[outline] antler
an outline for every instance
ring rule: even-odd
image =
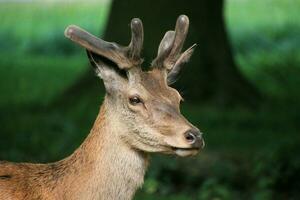
[[[156,57],[151,65],[155,67],[166,68],[169,73],[168,75],[168,79],[171,77],[175,76],[179,72],[181,67],[183,63],[187,62],[192,54],[195,46],[196,46],[196,44],[192,45],[192,46],[182,53],[181,52],[185,40],[188,32],[189,24],[189,20],[187,16],[185,15],[180,15],[177,20],[176,24],[175,31],[168,31],[164,36],[159,46],[158,53],[157,57]]]
[[[73,25],[68,26],[65,31],[65,36],[70,39],[74,42],[82,46],[88,50],[94,53],[102,56],[110,60],[118,65],[120,69],[127,69],[140,65],[143,61],[140,56],[143,44],[143,26],[141,20],[137,18],[131,19],[131,31],[132,35],[131,37],[131,41],[128,46],[125,47],[115,43],[105,41],[89,33],[83,29],[77,26]]]

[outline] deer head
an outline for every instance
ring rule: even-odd
[[[194,126],[186,120],[180,112],[180,104],[182,98],[176,89],[169,86],[179,72],[182,64],[188,61],[194,49],[195,44],[182,53],[181,51],[188,31],[189,24],[189,20],[187,16],[181,15],[177,20],[175,31],[168,31],[164,36],[159,46],[157,58],[156,56],[149,71],[143,71],[141,67],[142,62],[141,53],[143,42],[143,26],[141,20],[137,18],[132,19],[131,24],[132,37],[128,46],[122,46],[118,44],[105,41],[92,35],[86,31],[76,26],[72,25],[67,28],[65,32],[66,37],[82,46],[86,49],[88,57],[98,76],[103,80],[106,91],[106,103],[109,108],[114,111],[114,115],[126,130],[118,136],[132,147],[139,150],[147,152],[153,152],[174,153],[180,156],[194,155],[204,146],[204,142],[202,138],[202,133]]]

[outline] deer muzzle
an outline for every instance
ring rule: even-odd
[[[177,147],[173,146],[172,149],[175,154],[183,157],[196,155],[200,150],[204,148],[205,144],[202,134],[199,130],[194,129],[190,129],[184,133],[184,138],[186,142],[189,146],[187,147]]]

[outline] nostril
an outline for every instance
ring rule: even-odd
[[[185,133],[185,139],[190,143],[194,143],[196,140],[196,135],[195,137],[194,133],[188,131],[188,132]]]

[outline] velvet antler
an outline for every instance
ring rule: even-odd
[[[140,56],[143,44],[143,26],[141,20],[137,18],[133,18],[131,22],[131,31],[132,35],[131,37],[131,41],[128,46],[125,47],[115,43],[105,41],[89,33],[83,29],[77,26],[73,25],[68,26],[65,31],[65,36],[67,37],[76,43],[82,46],[87,49],[87,50],[104,57],[110,60],[119,66],[120,69],[127,69],[140,65],[143,61]]]

